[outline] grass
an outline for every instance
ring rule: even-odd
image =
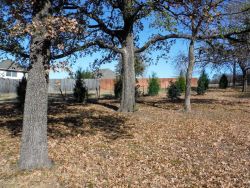
[[[108,99],[99,101],[99,103],[85,105],[63,104],[57,103],[49,106],[48,140],[50,157],[56,164],[50,169],[30,171],[18,171],[17,166],[18,160],[22,120],[20,112],[16,111],[13,104],[0,104],[0,187],[249,187],[250,167],[250,99],[249,94],[243,94],[238,91],[229,89],[227,90],[210,90],[205,96],[192,96],[192,113],[183,113],[183,99],[172,103],[164,96],[141,98],[137,106],[138,110],[133,114],[122,114],[114,111],[112,106],[118,106],[117,101]]]

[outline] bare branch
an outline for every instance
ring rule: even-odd
[[[104,41],[99,40],[95,40],[97,41],[89,42],[81,46],[76,47],[64,52],[64,53],[57,55],[52,56],[52,58],[50,59],[54,60],[66,57],[67,56],[71,55],[80,51],[82,51],[92,46],[99,46],[101,48],[105,49],[109,49],[117,53],[122,53],[122,50],[112,45],[108,44]]]
[[[188,40],[192,39],[192,36],[187,34],[169,34],[164,36],[160,35],[157,35],[152,38],[140,48],[135,50],[135,53],[140,53],[144,51],[152,45],[159,41],[161,41],[169,39],[177,39],[175,38],[190,39]]]
[[[29,54],[26,54],[26,53],[19,50],[15,48],[7,46],[1,45],[0,46],[0,50],[5,52],[17,55],[22,57],[26,59],[29,58]]]

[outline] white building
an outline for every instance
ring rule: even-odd
[[[18,64],[10,60],[2,60],[4,61],[0,62],[0,78],[7,79],[22,79],[25,74],[27,73],[26,69],[22,67]]]

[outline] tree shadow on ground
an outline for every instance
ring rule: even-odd
[[[59,138],[63,138],[75,136],[89,136],[99,134],[103,135],[107,139],[113,140],[125,138],[132,138],[132,136],[129,132],[129,128],[126,124],[127,117],[121,116],[116,113],[105,112],[101,110],[95,109],[89,109],[81,104],[54,104],[49,107],[48,124],[48,136],[55,139]],[[0,105],[0,129],[8,129],[12,136],[20,136],[22,128],[22,114],[19,113],[18,115],[13,114],[14,106],[11,107],[6,105]]]
[[[226,97],[230,97],[238,99],[250,99],[250,92],[240,92],[236,94],[224,95],[222,96]]]
[[[118,102],[117,100],[111,99],[100,99],[102,100],[98,99],[100,100],[89,100],[89,104],[90,103],[102,106],[110,109],[116,111],[118,111],[119,107],[116,105]]]
[[[170,110],[180,110],[183,108],[184,102],[186,100],[182,99],[172,100],[165,98],[167,99],[156,100],[158,101],[148,100],[150,101],[145,100],[141,100],[137,101],[137,103],[153,107]],[[237,101],[230,101],[226,100],[208,99],[203,99],[199,98],[201,99],[191,99],[191,104],[214,104],[231,105],[237,105],[240,103]]]
[[[17,102],[17,99],[13,98],[7,99],[2,98],[4,99],[0,99],[0,103],[11,103],[9,104],[13,103],[12,104]]]
[[[163,99],[155,101],[151,100],[145,100],[141,99],[143,100],[138,100],[137,102],[138,104],[142,104],[148,106],[154,107],[156,108],[165,109],[170,110],[168,109],[175,110],[179,110],[181,108],[182,104],[181,99],[173,101],[171,101],[167,99]]]
[[[0,104],[0,129],[5,128],[6,128],[10,131],[12,136],[17,136],[20,134],[22,127],[22,111],[16,107],[18,106],[14,104],[11,104],[7,102],[8,103],[4,103]]]
[[[11,136],[16,137],[14,136],[19,136],[21,135],[23,119],[21,118],[17,118],[13,119],[7,120],[3,122],[1,120],[0,125],[0,129],[4,129],[2,128],[8,129],[11,134]]]

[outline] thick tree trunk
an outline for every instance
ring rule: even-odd
[[[247,83],[248,85],[247,80],[247,71],[245,70],[243,70],[243,81],[242,92],[247,92]]]
[[[25,102],[23,122],[23,127],[21,143],[20,155],[20,159],[19,164],[21,169],[29,169],[49,167],[51,166],[51,162],[48,157],[47,136],[47,112],[48,98],[47,94],[48,88],[48,73],[50,57],[50,41],[44,37],[45,32],[45,28],[41,28],[33,34],[30,49],[30,60],[31,66],[28,75],[26,95]],[[50,2],[45,1],[41,4],[42,1],[36,1],[38,5],[34,5],[34,11],[35,11],[33,20],[38,20],[45,16],[49,15],[49,10],[51,5]]]
[[[237,87],[236,86],[236,62],[234,62],[233,67],[233,88]]]
[[[135,108],[135,79],[134,60],[134,46],[133,35],[132,33],[127,36],[126,41],[124,46],[124,50],[122,54],[122,70],[123,68],[122,75],[122,87],[121,104],[119,110],[121,112],[134,112]]]
[[[194,50],[194,41],[193,39],[190,43],[189,48],[189,62],[187,71],[186,76],[186,82],[185,99],[185,104],[184,108],[186,112],[190,112],[191,110],[191,105],[190,101],[191,93],[191,85],[193,69],[195,61]]]

